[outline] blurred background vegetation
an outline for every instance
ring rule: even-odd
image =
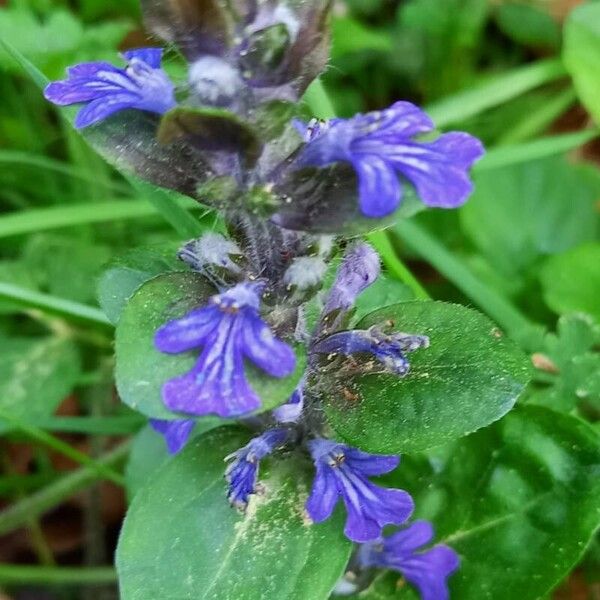
[[[566,21],[579,2],[572,0],[349,0],[336,2],[331,63],[323,81],[339,116],[383,107],[404,98],[429,107],[439,126],[466,130],[480,137],[491,152],[475,173],[476,194],[462,210],[424,212],[386,236],[375,237],[392,278],[399,275],[393,256],[401,256],[433,297],[478,306],[512,332],[531,355],[537,376],[525,400],[576,414],[597,425],[600,408],[600,170],[600,151],[592,114],[600,119],[585,76],[571,80],[561,59]],[[111,559],[125,507],[124,485],[131,492],[145,475],[132,459],[123,474],[129,436],[142,428],[143,421],[118,403],[112,383],[112,329],[97,306],[96,291],[104,266],[129,249],[179,239],[145,196],[103,162],[59,117],[9,54],[0,49],[0,460],[0,588],[12,599],[116,598]],[[150,43],[141,29],[138,0],[0,0],[0,36],[53,79],[62,78],[66,66],[88,60],[115,60],[117,51]],[[556,596],[560,598],[600,598],[600,548],[594,548]],[[600,53],[598,49],[597,94],[600,99]],[[137,441],[137,454],[149,451]]]

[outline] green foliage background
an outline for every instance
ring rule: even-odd
[[[475,307],[488,316],[531,360],[533,378],[514,411],[499,423],[427,453],[418,439],[407,442],[400,484],[416,495],[420,516],[433,519],[441,536],[463,553],[464,568],[453,583],[455,598],[542,598],[569,576],[585,581],[586,594],[598,593],[600,546],[590,538],[600,519],[597,465],[600,406],[600,157],[600,2],[583,2],[569,13],[562,2],[551,0],[348,0],[335,3],[332,60],[322,80],[332,104],[325,102],[316,86],[306,95],[309,108],[324,117],[381,108],[402,97],[426,106],[440,128],[467,130],[484,140],[489,153],[475,169],[476,193],[460,211],[426,211],[370,238],[386,264],[384,283],[360,299],[359,316],[399,301],[429,298]],[[128,180],[108,166],[46,101],[17,60],[0,46],[0,451],[4,459],[0,483],[0,539],[26,527],[32,541],[27,561],[0,564],[0,585],[16,595],[26,586],[52,586],[60,598],[77,598],[93,584],[114,591],[115,571],[100,561],[72,565],[44,540],[44,516],[74,493],[105,480],[158,499],[144,511],[161,519],[164,488],[177,473],[189,471],[190,450],[147,487],[143,487],[153,469],[166,459],[158,438],[144,428],[144,419],[114,398],[113,329],[126,299],[144,280],[173,268],[162,249],[216,225],[214,217],[187,201]],[[66,66],[86,60],[114,60],[118,50],[148,43],[140,26],[138,0],[12,0],[0,5],[0,37],[51,79],[61,78]],[[412,594],[386,575],[359,596],[367,600],[408,597]],[[11,471],[9,452],[15,444],[33,448],[32,464],[25,474]],[[348,550],[338,538],[326,581],[335,581]],[[77,411],[69,416],[56,416],[56,409],[68,395],[76,400]],[[50,458],[63,454],[79,465],[65,475]],[[135,502],[126,531],[145,528]],[[80,452],[63,432],[86,435],[86,453]],[[324,540],[293,537],[300,553]],[[148,553],[155,538],[140,532],[140,549]],[[128,593],[126,598],[159,597],[153,589]],[[472,416],[485,396],[460,405]],[[282,503],[269,509],[284,523],[288,508]],[[475,351],[471,346],[457,349],[457,362]],[[211,463],[220,463],[219,447],[212,441]],[[122,255],[145,246],[144,259]],[[189,481],[190,503],[202,504]],[[496,403],[511,395],[500,385]],[[271,476],[286,482],[286,467]],[[235,546],[242,562],[248,548]],[[479,427],[476,419],[460,435]],[[296,598],[296,582],[285,597]],[[326,593],[315,583],[315,599]],[[176,73],[179,65],[168,59],[169,68]],[[143,566],[130,567],[136,579]],[[467,334],[457,343],[472,344]]]

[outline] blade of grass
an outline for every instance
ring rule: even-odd
[[[71,496],[100,478],[96,469],[89,466],[85,466],[62,477],[51,484],[6,509],[0,513],[0,536],[20,527],[25,524],[33,517],[40,515],[58,505],[66,498]],[[110,469],[121,463],[128,453],[131,445],[131,439],[97,459],[96,463]]]
[[[54,567],[32,566],[2,564],[0,568],[0,584],[7,585],[29,586],[34,585],[58,585],[62,586],[69,585],[92,585],[112,583],[116,582],[117,578],[116,570],[111,567],[86,567],[82,568],[68,567]]]
[[[50,295],[34,291],[12,284],[0,282],[0,298],[15,301],[22,305],[24,309],[31,308],[39,309],[43,311],[62,316],[66,318],[70,318],[105,327],[112,327],[112,325],[103,312],[99,309]]]
[[[99,203],[88,202],[74,205],[53,207],[16,212],[12,214],[7,214],[0,217],[0,238],[84,224],[118,221],[156,216],[157,212],[155,207],[144,200],[116,200]],[[190,199],[184,198],[170,199],[171,205],[180,205],[186,209],[201,208],[199,204]]]
[[[503,146],[491,149],[474,167],[475,171],[491,170],[519,163],[526,162],[570,151],[600,136],[600,129],[591,129],[583,131],[541,138],[527,143]]]
[[[119,184],[118,182],[104,182],[69,164],[48,157],[27,152],[0,150],[0,164],[27,166],[62,174],[68,177],[79,179],[88,183],[92,183],[96,186],[103,186],[114,192],[125,194],[131,194],[131,189],[126,185]]]
[[[118,485],[123,486],[125,482],[123,476],[112,469],[98,463],[93,459],[61,440],[34,425],[26,423],[3,410],[0,410],[0,419],[27,436],[32,439],[47,446],[53,450],[69,458],[74,461],[97,471],[98,475],[107,479]]]
[[[139,179],[131,176],[127,178],[131,185],[139,194],[147,199],[162,216],[175,230],[178,234],[187,239],[198,237],[205,229],[196,217],[189,212],[182,202],[178,202],[174,201],[175,195],[153,185]],[[205,207],[205,214],[209,212]]]
[[[383,231],[378,231],[367,236],[370,243],[375,247],[388,271],[410,288],[418,299],[432,299],[428,293],[404,263],[398,257],[391,243],[387,232]]]
[[[504,103],[542,85],[566,76],[566,71],[560,59],[547,59],[500,74],[477,86],[443,99],[427,107],[426,111],[433,120],[437,127],[442,128],[446,126],[474,116],[488,109]]]
[[[516,144],[530,139],[543,132],[572,105],[577,101],[577,95],[575,91],[572,87],[568,88],[547,101],[542,103],[534,110],[529,112],[525,118],[519,120],[515,123],[508,126],[501,137],[496,141],[497,145]]]
[[[137,432],[147,421],[144,417],[136,415],[131,416],[113,417],[50,417],[45,419],[37,420],[32,423],[38,428],[46,431],[95,435],[124,435]]]
[[[448,250],[438,241],[425,230],[411,220],[400,221],[392,231],[413,251],[424,258],[512,336],[518,338],[531,329],[533,325],[515,306],[497,292],[480,281],[464,264],[461,260]]]

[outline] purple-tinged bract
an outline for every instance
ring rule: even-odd
[[[176,420],[172,421],[166,420],[150,419],[150,424],[154,430],[163,435],[169,453],[174,455],[180,452],[187,443],[194,428],[196,423],[194,420]]]
[[[325,167],[337,162],[351,163],[358,176],[361,213],[368,217],[380,218],[392,213],[401,203],[402,189],[398,174],[411,182],[422,202],[431,207],[455,208],[465,202],[473,188],[468,172],[474,162],[482,156],[484,151],[481,142],[471,135],[460,132],[445,133],[432,141],[419,141],[418,136],[429,133],[434,129],[434,124],[424,112],[410,102],[398,102],[383,111],[360,114],[350,119],[336,119],[324,124],[310,124],[304,131],[306,145],[299,157],[297,167]]]
[[[155,337],[155,346],[162,352],[175,354],[203,348],[195,367],[185,375],[167,381],[162,388],[163,403],[171,410],[199,416],[213,414],[226,418],[247,414],[261,407],[260,399],[247,381],[244,370],[244,358],[248,359],[269,375],[280,378],[291,374],[295,367],[295,356],[291,347],[276,338],[259,313],[260,299],[263,283],[248,282],[237,285],[223,293],[212,297],[207,306],[191,311],[182,318],[171,321],[158,330]]]
[[[376,281],[381,269],[379,255],[368,243],[357,243],[345,255],[325,305],[323,313],[327,314],[335,310],[348,310],[353,306],[359,294]]]
[[[451,548],[445,545],[438,545],[424,551],[423,547],[431,543],[434,536],[433,528],[429,522],[423,521],[417,521],[406,528],[399,531],[384,539],[361,547],[359,553],[360,562],[366,567],[380,567],[394,570],[400,572],[406,580],[413,584],[420,592],[421,600],[449,600],[449,594],[447,583],[447,578],[458,569],[460,560],[456,552]]]
[[[249,497],[257,491],[257,483],[259,471],[260,461],[286,442],[290,431],[286,429],[272,429],[253,439],[249,443],[226,458],[227,461],[232,461],[226,470],[225,477],[229,485],[228,498],[231,504],[241,509],[245,509],[249,501]]]
[[[303,379],[286,403],[278,407],[271,412],[275,420],[279,423],[297,423],[299,420],[302,414],[304,406],[304,390],[305,382]]]
[[[84,63],[68,68],[68,80],[49,83],[45,90],[45,98],[57,105],[85,104],[76,117],[75,126],[80,129],[97,123],[117,112],[128,109],[133,109],[163,114],[175,107],[174,86],[161,67],[162,49],[156,48],[145,48],[126,52],[122,55],[127,62],[126,68],[119,68],[105,62]]]
[[[372,483],[368,477],[382,475],[395,469],[399,463],[399,457],[382,455],[372,455],[331,440],[316,439],[309,442],[309,449],[316,467],[316,474],[311,493],[306,505],[309,516],[315,522],[319,523],[329,518],[339,499],[343,500],[347,510],[347,518],[344,532],[349,539],[356,542],[366,542],[380,538],[384,525],[394,524],[400,525],[409,518],[413,510],[413,501],[409,494],[402,490],[383,488]]]
[[[415,335],[398,332],[388,335],[374,327],[367,330],[354,330],[335,333],[317,342],[312,348],[313,352],[323,354],[334,354],[338,353],[346,355],[359,354],[371,354],[390,372],[400,376],[406,375],[411,367],[405,353],[429,347],[429,340],[428,336]]]

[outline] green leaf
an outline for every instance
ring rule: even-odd
[[[591,243],[580,246],[562,254],[549,258],[543,266],[540,273],[540,279],[543,289],[545,301],[551,309],[558,313],[565,313],[575,311],[590,313],[596,320],[600,321],[600,304],[598,295],[600,288],[600,243]]]
[[[96,279],[100,273],[102,266],[110,258],[110,249],[100,243],[63,235],[51,234],[38,234],[29,237],[25,246],[22,257],[26,268],[36,275],[38,289],[45,291],[55,296],[83,303],[94,303],[95,297],[94,291]]]
[[[169,320],[181,317],[191,310],[202,306],[216,291],[200,275],[193,273],[170,273],[158,276],[144,283],[130,299],[118,323],[116,335],[116,355],[117,359],[116,376],[118,390],[122,400],[131,407],[153,418],[173,420],[181,417],[167,409],[163,404],[161,394],[162,385],[168,380],[191,370],[198,357],[198,351],[172,355],[159,352],[154,345],[154,337],[157,330]],[[244,367],[250,384],[262,401],[261,411],[271,409],[285,402],[292,394],[304,370],[305,357],[297,352],[297,365],[294,374],[282,379],[269,377],[249,363]]]
[[[155,276],[165,272],[182,270],[184,266],[176,256],[179,245],[175,243],[161,246],[151,246],[133,249],[125,254],[116,258],[103,273],[98,283],[98,299],[101,307],[111,322],[116,324],[128,300],[143,283]]]
[[[13,417],[28,423],[51,415],[59,404],[72,390],[80,373],[80,363],[78,354],[72,343],[64,339],[54,337],[41,339],[13,338],[0,339],[1,351],[0,356],[0,409]],[[8,427],[0,419],[0,432],[6,431]]]
[[[570,14],[565,24],[563,56],[564,63],[573,80],[576,89],[581,100],[597,123],[600,123],[600,81],[598,77],[598,65],[600,61],[600,5],[596,2],[590,2],[577,7]]]
[[[225,456],[247,443],[248,435],[229,428],[222,428],[199,438],[165,465],[136,496],[127,515],[117,550],[117,562],[122,600],[161,598],[228,600],[262,600],[266,598],[281,600],[326,600],[346,565],[351,545],[343,536],[340,512],[324,524],[312,525],[304,517],[304,507],[310,482],[307,463],[298,456],[268,459],[261,464],[260,478],[265,493],[252,498],[246,514],[242,514],[230,507],[226,499],[226,484],[223,477]]]
[[[600,229],[600,217],[595,205],[600,189],[600,178],[595,170],[586,165],[571,165],[561,157],[501,168],[488,172],[477,172],[475,178],[476,189],[469,201],[460,211],[461,222],[465,232],[491,265],[507,277],[515,277],[533,266],[544,256],[569,249],[585,241],[593,240]]]
[[[430,336],[431,347],[410,354],[411,371],[403,378],[387,373],[355,374],[358,361],[336,358],[329,368],[335,369],[336,377],[323,384],[325,409],[330,424],[339,438],[368,452],[391,454],[416,451],[441,444],[472,432],[497,420],[510,410],[529,379],[528,363],[525,356],[514,343],[506,339],[487,317],[466,307],[438,302],[417,301],[393,305],[370,314],[356,326],[363,329],[376,325],[394,331]]]
[[[577,419],[539,407],[519,407],[497,424],[460,441],[449,448],[421,457],[405,457],[404,465],[394,473],[393,484],[402,486],[414,496],[418,517],[432,520],[436,529],[436,541],[451,545],[461,556],[461,568],[450,579],[450,597],[462,600],[480,600],[487,597],[496,600],[537,600],[544,597],[577,564],[600,522],[598,503],[600,480],[597,475],[600,464],[600,438],[589,426]],[[382,597],[365,594],[360,599],[367,600]],[[407,598],[402,592],[393,598]]]
[[[545,10],[541,8],[522,3],[509,2],[498,6],[496,13],[496,21],[502,31],[517,43],[538,48],[545,48],[555,50],[559,47],[561,40],[561,29],[557,21]]]
[[[160,467],[174,457],[168,453],[164,437],[153,429],[149,424],[137,433],[134,438],[125,471],[127,496],[131,501],[137,492],[150,482]],[[211,429],[217,427],[222,423],[217,419],[204,419],[202,423],[197,424],[191,434],[190,440],[197,438]]]
[[[375,283],[370,286],[359,295],[355,303],[355,313],[353,316],[353,321],[358,321],[374,311],[386,307],[407,301],[414,300],[415,296],[411,289],[405,284],[397,280],[388,277],[380,276]]]
[[[580,404],[600,406],[600,353],[593,351],[600,343],[600,327],[588,315],[576,313],[559,318],[556,334],[552,333],[546,335],[541,346],[537,347],[532,359],[538,369],[536,380],[545,387],[533,390],[528,394],[526,402],[539,404],[559,411],[570,412]]]
[[[332,59],[335,60],[344,55],[356,52],[371,51],[377,51],[383,53],[392,53],[394,46],[391,34],[381,29],[373,29],[366,26],[356,19],[349,17],[339,17],[333,20],[333,30]]]

